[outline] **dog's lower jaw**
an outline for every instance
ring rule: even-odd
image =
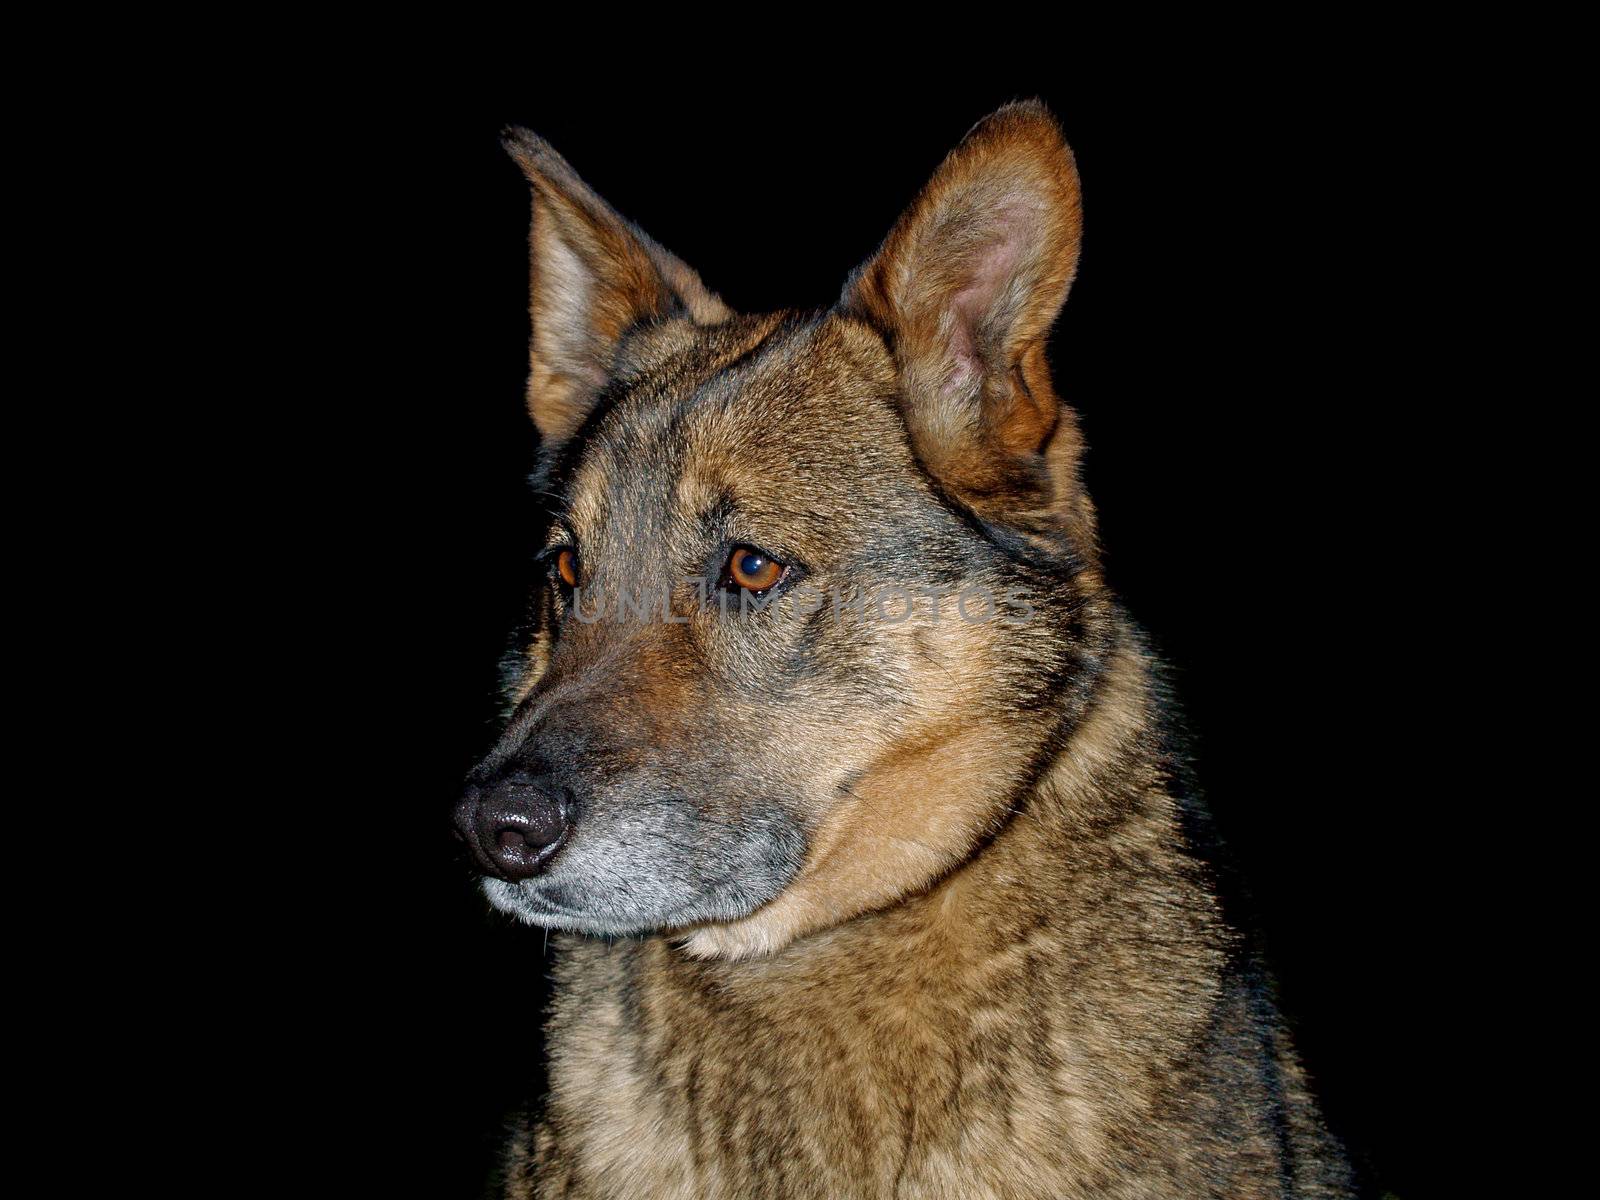
[[[675,917],[670,913],[621,913],[602,909],[594,911],[569,911],[534,899],[526,889],[526,885],[513,884],[493,879],[484,879],[482,892],[493,907],[523,923],[537,928],[600,938],[634,938],[655,935],[664,929],[689,927],[708,918],[707,910],[693,908]]]

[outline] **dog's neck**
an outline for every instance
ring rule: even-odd
[[[1103,837],[1106,829],[1132,820],[1146,825],[1146,834],[1163,841],[1177,826],[1162,787],[1161,766],[1151,744],[1155,718],[1148,657],[1119,618],[1092,692],[1071,734],[1022,799],[1004,814],[1001,828],[952,869],[947,862],[927,871],[922,886],[907,890],[898,884],[906,872],[919,870],[945,831],[926,827],[935,814],[921,814],[922,827],[872,825],[846,831],[848,839],[876,839],[878,854],[824,853],[783,893],[746,919],[701,927],[682,942],[684,951],[694,958],[730,960],[759,959],[801,948],[812,936],[862,923],[856,918],[926,918],[963,911],[957,901],[972,889],[1054,870],[1071,870],[1074,844]],[[918,766],[928,789],[940,786],[940,754],[934,750]],[[909,802],[918,804],[928,794],[913,782],[902,789]],[[884,870],[885,854],[904,866],[900,873]],[[940,806],[960,816],[960,803]],[[840,847],[858,851],[858,841]]]

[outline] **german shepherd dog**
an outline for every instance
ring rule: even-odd
[[[508,1196],[709,1200],[892,1198],[1330,1197],[1352,1194],[1349,1171],[1317,1113],[1263,976],[1227,921],[1202,858],[1159,664],[1106,586],[1097,554],[1095,509],[1081,484],[1079,423],[1054,393],[1044,348],[1079,259],[1080,197],[1075,162],[1054,118],[1037,102],[998,110],[961,141],[828,312],[735,314],[688,267],[610,209],[538,136],[514,129],[506,145],[533,187],[530,412],[542,439],[537,484],[551,507],[535,633],[503,737],[471,776],[455,816],[495,907],[557,934],[546,1103],[507,1152]]]

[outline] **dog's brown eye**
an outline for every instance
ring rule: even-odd
[[[745,589],[754,592],[765,591],[777,584],[784,571],[784,565],[749,546],[737,546],[732,552],[728,566],[728,574],[732,582]]]
[[[557,571],[562,581],[569,587],[576,587],[578,582],[577,565],[576,555],[572,549],[562,549],[556,559]]]

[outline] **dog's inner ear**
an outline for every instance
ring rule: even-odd
[[[532,337],[530,345],[529,410],[543,438],[560,441],[577,430],[613,369],[617,348],[629,330],[640,323],[680,316],[699,324],[717,324],[733,314],[703,285],[694,271],[612,210],[545,141],[524,129],[508,130],[504,144],[532,185],[531,280]]]
[[[946,159],[878,251],[847,283],[840,307],[871,322],[884,334],[897,359],[906,419],[919,455],[936,478],[984,514],[1003,519],[1074,524],[1089,519],[1075,482],[1079,444],[1076,422],[1053,392],[1045,358],[1046,338],[1067,294],[1077,264],[1081,228],[1079,186],[1073,158],[1052,115],[1036,102],[1006,106],[980,123]]]

